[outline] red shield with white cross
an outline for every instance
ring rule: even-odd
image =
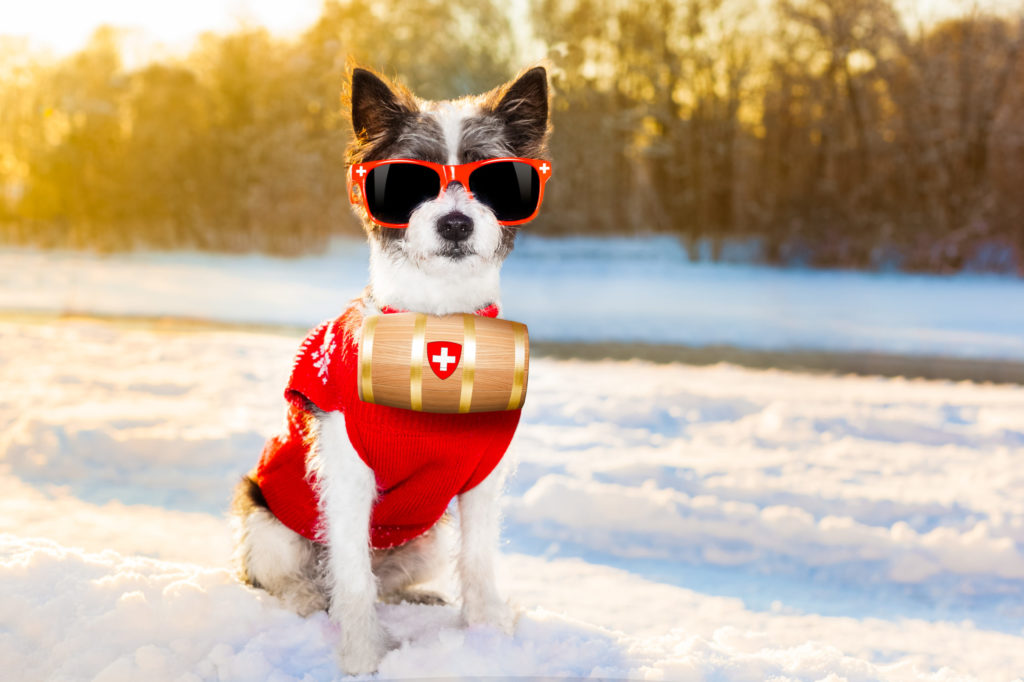
[[[462,348],[461,344],[448,341],[427,342],[427,356],[430,367],[436,376],[443,380],[452,375],[457,367],[461,357]]]

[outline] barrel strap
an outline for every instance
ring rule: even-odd
[[[425,338],[427,319],[427,314],[419,313],[415,319],[411,347],[410,370],[410,408],[415,411],[422,411],[422,391],[423,367],[426,362]]]
[[[464,333],[462,355],[462,372],[459,409],[459,413],[468,413],[471,407],[475,376],[476,346],[476,323],[473,315],[465,314],[463,318],[464,322]]]
[[[496,318],[500,315],[500,308],[498,304],[492,303],[485,307],[475,311],[474,314],[485,317]],[[392,314],[410,312],[410,311],[394,308],[390,306],[381,306],[379,311],[383,314]]]
[[[523,401],[523,392],[525,381],[526,343],[526,326],[519,323],[514,323],[515,361],[513,379],[513,383],[506,409],[511,410],[521,408]]]
[[[366,402],[374,403],[372,376],[372,368],[373,346],[376,326],[379,319],[376,315],[367,319],[361,341],[362,345],[360,382],[358,382],[360,399]]]

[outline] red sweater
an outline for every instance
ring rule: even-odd
[[[462,414],[433,414],[366,403],[359,400],[356,385],[358,339],[363,317],[355,305],[338,318],[324,323],[307,335],[296,358],[285,395],[289,403],[287,432],[270,439],[264,447],[255,477],[271,511],[289,528],[311,540],[323,542],[323,525],[316,494],[307,471],[309,405],[324,411],[343,411],[349,440],[359,456],[374,471],[379,493],[372,511],[370,540],[374,548],[392,547],[413,539],[432,527],[441,517],[454,497],[477,486],[495,468],[507,449],[519,421],[520,410]],[[478,312],[494,317],[498,310],[494,306]]]

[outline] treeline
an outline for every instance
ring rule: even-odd
[[[348,207],[343,161],[347,137],[339,97],[349,55],[407,78],[423,96],[440,98],[489,88],[509,77],[512,39],[507,17],[497,5],[460,0],[381,3],[353,0],[325,3],[321,18],[297,40],[278,40],[264,30],[243,30],[227,35],[204,34],[186,59],[151,62],[136,69],[125,68],[123,38],[115,29],[101,28],[83,51],[49,66],[28,59],[12,45],[0,57],[0,191],[0,239],[7,242],[111,250],[139,248],[188,248],[297,254],[321,249],[332,234],[360,231]],[[481,35],[496,36],[483,42],[469,38]],[[454,35],[447,27],[465,27]],[[465,42],[449,42],[451,34]]]
[[[1021,21],[973,14],[911,32],[889,0],[776,0],[767,15],[749,0],[635,0],[617,5],[595,0],[540,0],[535,6],[536,24],[550,43],[560,42],[564,74],[554,142],[559,174],[550,189],[562,223],[577,231],[616,231],[640,226],[675,232],[688,242],[710,244],[713,254],[732,241],[748,241],[766,262],[865,268],[896,268],[941,272],[970,268],[1024,272],[1024,28]]]
[[[1024,273],[1024,20],[973,13],[921,29],[896,13],[893,0],[775,0],[767,9],[757,0],[530,0],[531,25],[553,68],[556,177],[541,216],[528,230],[550,234],[668,232],[716,257],[736,243],[764,262],[948,272],[966,268]],[[103,29],[81,53],[52,64],[36,63],[10,47],[0,57],[0,237],[9,242],[108,249],[172,247],[300,253],[320,248],[331,234],[358,230],[347,208],[341,162],[346,136],[337,98],[348,55],[398,76],[423,97],[445,97],[486,90],[519,70],[525,57],[517,50],[524,33],[502,3],[461,0],[379,3],[326,1],[321,19],[298,39],[283,42],[259,30],[203,36],[190,56],[126,69],[118,33]]]

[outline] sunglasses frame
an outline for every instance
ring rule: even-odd
[[[422,166],[435,171],[441,179],[440,197],[451,183],[459,181],[471,199],[473,195],[469,187],[469,177],[476,170],[484,166],[501,162],[522,162],[536,169],[539,179],[539,193],[536,207],[531,215],[524,219],[509,221],[498,220],[499,224],[506,226],[517,226],[528,222],[535,218],[542,204],[546,182],[550,178],[552,170],[550,162],[545,160],[515,157],[501,157],[468,163],[455,165],[441,164],[416,159],[391,159],[354,164],[349,168],[348,181],[348,191],[350,202],[354,205],[361,205],[373,222],[383,227],[406,228],[409,223],[389,223],[381,221],[373,216],[366,198],[366,179],[371,171],[377,167],[389,164],[410,164]]]

